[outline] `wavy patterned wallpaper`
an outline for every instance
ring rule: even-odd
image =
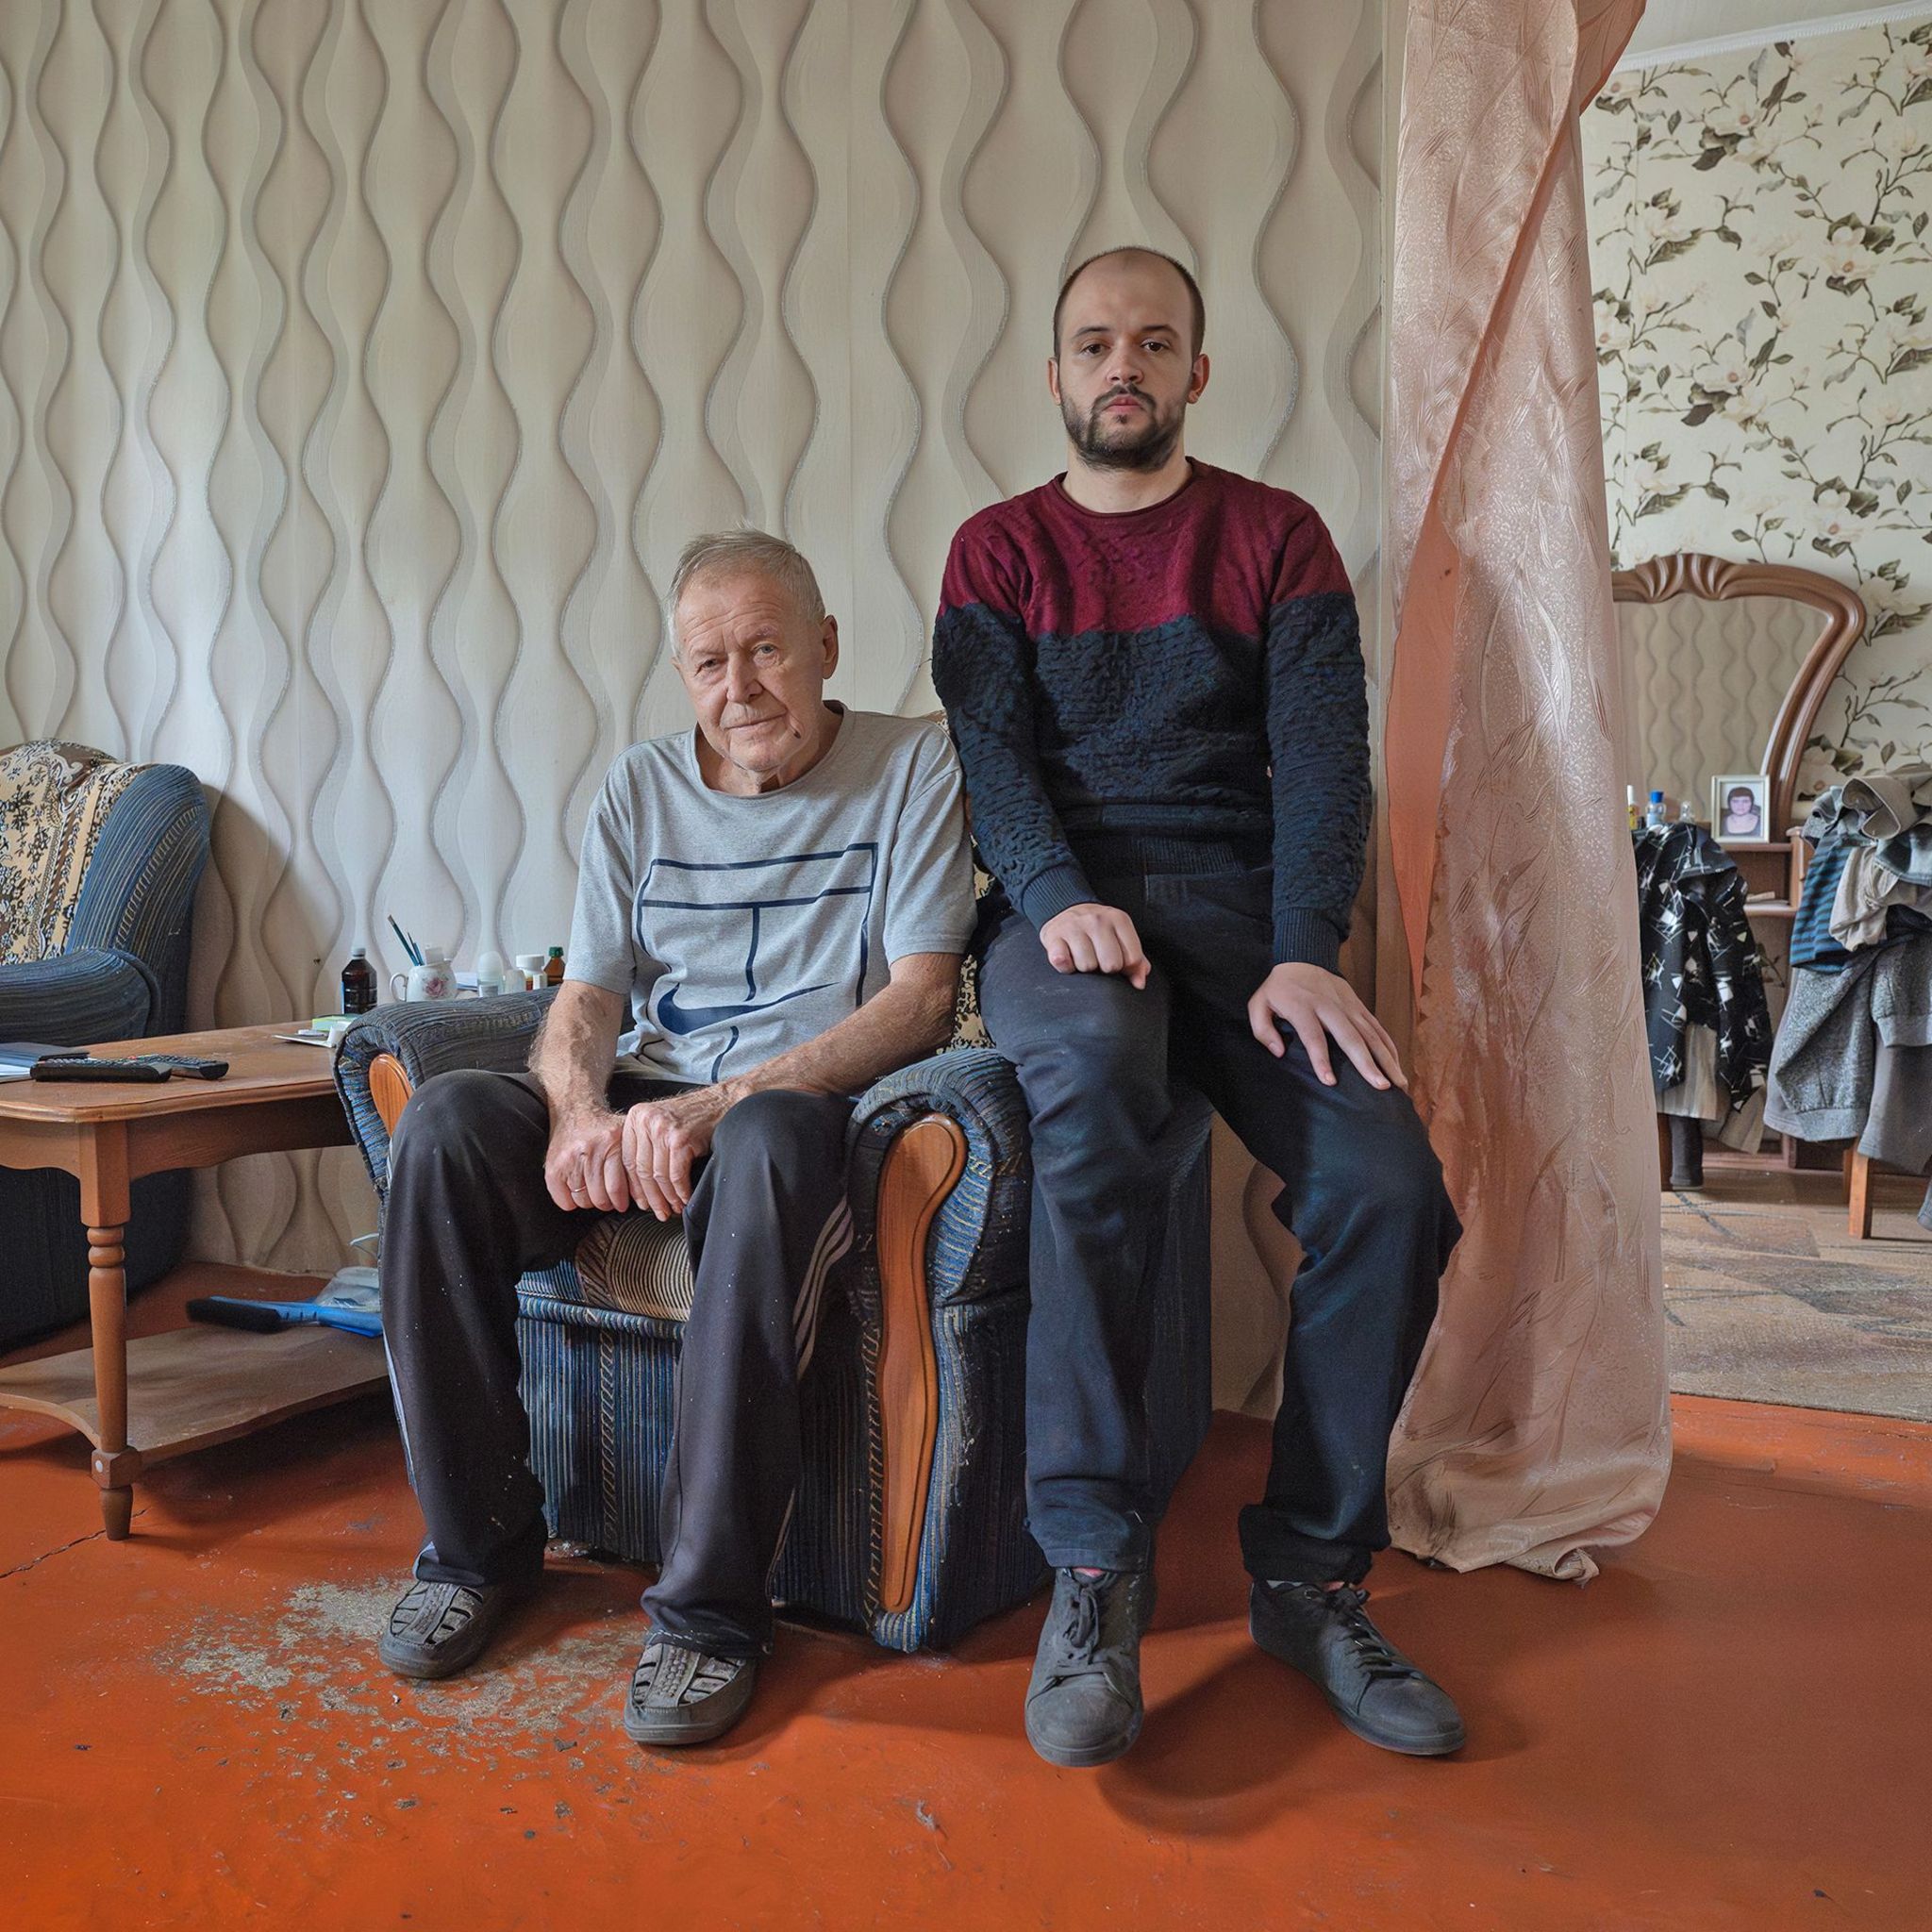
[[[53,733],[195,768],[216,796],[215,859],[199,907],[193,1017],[223,1024],[329,1008],[346,950],[380,941],[386,910],[465,958],[562,940],[587,800],[620,745],[682,723],[682,697],[663,656],[657,591],[689,534],[742,518],[782,528],[812,555],[847,641],[837,693],[876,708],[928,708],[925,640],[947,540],[967,513],[1058,468],[1058,422],[1042,390],[1052,297],[1064,265],[1099,245],[1143,238],[1197,264],[1209,304],[1213,378],[1191,429],[1197,453],[1295,488],[1322,508],[1361,585],[1372,636],[1378,509],[1380,8],[1362,0],[6,0],[0,26],[0,741]],[[333,1263],[372,1209],[348,1155],[233,1162],[210,1184],[199,1251],[291,1266]]]

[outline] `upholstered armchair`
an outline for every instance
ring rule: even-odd
[[[208,810],[194,775],[179,766],[121,763],[85,746],[42,740],[0,752],[0,1040],[78,1046],[179,1031],[183,1025],[193,896],[208,852]],[[70,1175],[0,1171],[0,1224],[8,1235],[0,1264],[0,1348],[79,1318],[88,1307],[88,1260],[76,1184]],[[163,1173],[134,1183],[126,1241],[128,1287],[142,1287],[178,1260],[188,1226],[188,1175]]]
[[[1030,1173],[1024,1107],[1009,1065],[993,1050],[961,1046],[886,1077],[860,1097],[848,1138],[855,1244],[837,1279],[804,1389],[805,1474],[774,1581],[774,1598],[866,1629],[880,1645],[904,1650],[949,1644],[974,1623],[1026,1597],[1045,1574],[1024,1524],[1024,1354]],[[649,1565],[658,1560],[658,1499],[672,1430],[674,1369],[693,1285],[681,1228],[635,1213],[603,1218],[568,1263],[523,1277],[519,1291],[524,1397],[552,1534]],[[413,1090],[458,1066],[522,1070],[549,993],[472,1001],[381,1007],[348,1032],[337,1062],[337,1082],[378,1192],[385,1187],[390,1135]],[[1160,1503],[1200,1443],[1209,1415],[1207,1107],[1189,1099],[1174,1117],[1170,1229],[1154,1285],[1154,1365],[1146,1387]]]

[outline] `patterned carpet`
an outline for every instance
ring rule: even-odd
[[[1839,1176],[1721,1167],[1711,1162],[1703,1191],[1664,1195],[1663,1249],[1672,1389],[1676,1391],[1932,1421],[1932,1238],[1914,1219],[1925,1184],[1896,1175],[1878,1178],[1873,1240],[1851,1240]]]

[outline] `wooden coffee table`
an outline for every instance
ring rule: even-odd
[[[385,1352],[368,1339],[310,1325],[264,1335],[203,1325],[126,1341],[125,1241],[131,1181],[160,1171],[206,1167],[241,1155],[339,1145],[352,1140],[325,1049],[275,1041],[298,1022],[99,1045],[103,1056],[156,1052],[225,1058],[231,1071],[219,1081],[175,1077],[160,1084],[15,1081],[0,1083],[0,1167],[56,1168],[77,1176],[89,1247],[92,1348],[0,1369],[0,1406],[51,1414],[90,1438],[108,1538],[122,1540],[130,1532],[133,1483],[148,1464],[241,1435],[288,1415],[356,1395],[386,1382]]]

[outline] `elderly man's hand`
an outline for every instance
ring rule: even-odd
[[[545,1187],[555,1204],[566,1210],[625,1211],[632,1202],[623,1158],[624,1117],[601,1108],[586,1108],[554,1120],[544,1165]]]
[[[1318,1078],[1325,1085],[1337,1084],[1327,1042],[1331,1034],[1370,1086],[1386,1090],[1391,1083],[1406,1091],[1408,1086],[1394,1042],[1345,979],[1307,963],[1286,963],[1275,966],[1247,1005],[1253,1035],[1277,1058],[1287,1053],[1281,1026],[1290,1026],[1304,1045]]]
[[[661,1100],[641,1103],[630,1108],[623,1123],[623,1161],[635,1200],[663,1222],[681,1214],[690,1204],[693,1164],[709,1151],[715,1127],[731,1104],[722,1086],[710,1086]]]

